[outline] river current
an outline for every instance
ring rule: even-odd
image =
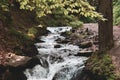
[[[26,69],[24,73],[26,75],[27,79],[28,80],[71,80],[76,76],[79,71],[79,74],[84,67],[84,62],[88,59],[85,57],[79,56],[75,56],[75,54],[77,54],[80,50],[80,48],[78,46],[70,44],[63,44],[57,43],[56,39],[64,39],[66,38],[60,35],[62,32],[69,31],[73,28],[69,27],[49,27],[46,29],[50,31],[50,33],[46,36],[39,37],[41,38],[39,39],[45,42],[37,43],[35,44],[37,48],[39,53],[38,58],[39,56],[40,62],[41,64],[35,66],[34,68],[30,69]],[[57,46],[59,47],[54,47]]]

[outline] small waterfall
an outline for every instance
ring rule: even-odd
[[[28,80],[71,80],[73,76],[75,76],[78,71],[79,69],[79,71],[83,69],[84,67],[84,61],[88,59],[85,57],[73,56],[78,53],[80,49],[79,48],[78,46],[69,44],[60,44],[55,41],[59,38],[60,39],[64,39],[65,37],[59,35],[63,32],[68,31],[69,31],[73,28],[69,27],[48,27],[47,29],[52,33],[50,33],[46,36],[42,36],[40,39],[45,42],[41,43],[37,43],[35,44],[39,52],[38,58],[39,56],[40,58],[40,63],[41,63],[40,65],[36,65],[33,69],[26,69],[24,73],[26,75],[27,79]],[[55,45],[59,45],[61,47],[57,48],[54,48]]]

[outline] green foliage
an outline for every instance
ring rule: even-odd
[[[70,25],[77,26],[78,26],[82,23],[79,21],[74,20],[76,21],[74,22],[72,21],[71,14],[75,15],[77,18],[77,15],[80,15],[85,17],[96,18],[103,19],[103,16],[95,11],[95,8],[89,4],[87,0],[74,0],[76,1],[72,0],[0,0],[0,10],[4,11],[8,11],[11,9],[9,8],[17,7],[21,7],[19,8],[21,9],[32,11],[32,12],[37,14],[37,17],[41,17],[40,18],[44,16],[48,16],[50,14],[54,15],[54,18],[60,19],[59,21],[58,19],[58,22],[54,20],[51,20],[45,23],[53,24],[51,23],[56,24],[52,26],[54,26],[59,25],[57,24],[62,25],[69,25],[70,22]],[[20,5],[20,6],[18,5],[17,6],[15,1],[17,1],[17,4],[21,4]],[[71,18],[71,22],[70,20],[69,18]],[[62,21],[60,21],[61,19]],[[11,7],[12,6],[14,7]],[[63,20],[64,19],[66,20]]]
[[[34,39],[35,38],[37,33],[38,33],[38,30],[34,27],[28,29],[28,34],[27,35],[32,39]]]
[[[9,4],[9,0],[0,0],[0,10],[7,11],[9,11],[9,6],[8,8]]]
[[[52,14],[39,18],[38,19],[39,22],[40,20],[40,24],[44,26],[71,26],[75,28],[75,27],[78,28],[76,27],[81,27],[82,25],[82,23],[77,16],[71,15],[65,15],[61,13],[54,13],[56,14]]]
[[[36,40],[30,39],[32,38],[25,33],[21,31],[18,31],[15,27],[11,27],[9,30],[7,37],[6,35],[7,40],[6,38],[7,43],[5,43],[9,46],[11,47],[9,48],[13,48],[12,49],[16,54],[23,55],[32,54],[31,51],[32,50],[33,50],[35,49],[31,46],[34,45],[35,41]],[[28,51],[28,53],[26,52],[24,51]]]
[[[90,58],[88,64],[89,62],[89,70],[94,74],[100,77],[101,78],[103,79],[101,80],[117,80],[117,77],[115,73],[114,72],[115,68],[114,70],[114,65],[113,65],[111,57],[107,54],[103,53],[97,53],[99,54],[95,54]]]
[[[31,11],[35,11],[39,18],[40,17],[48,15],[46,14],[51,14],[57,11],[59,12],[59,11],[65,14],[65,15],[74,14],[78,14],[82,15],[86,17],[96,17],[102,19],[103,17],[103,16],[96,12],[95,13],[95,8],[90,5],[86,0],[74,0],[76,1],[72,0],[18,0],[18,3],[19,1],[21,6],[19,7],[22,9],[30,10]]]
[[[0,0],[0,20],[7,25],[7,26],[11,24],[11,17],[9,13],[8,14],[9,10],[9,0]]]
[[[20,31],[15,30],[17,29],[11,28],[10,30],[10,34],[16,36],[18,38],[24,40],[22,41],[30,40],[30,37],[24,33]]]
[[[83,23],[97,23],[96,19],[94,18],[87,17],[81,16],[80,18]]]
[[[120,23],[120,0],[114,0],[113,3],[114,5],[113,12],[114,10],[113,14],[114,20],[114,25],[119,25]]]
[[[33,27],[28,30],[28,34],[36,34],[38,32],[36,28]]]
[[[73,21],[69,23],[69,26],[72,26],[73,28],[77,28],[82,26],[83,24],[84,23],[78,20],[74,21]]]

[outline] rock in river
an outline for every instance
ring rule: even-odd
[[[62,46],[60,45],[55,45],[54,48],[60,48]]]
[[[78,51],[80,52],[75,55],[76,56],[81,56],[90,57],[93,53],[93,51],[89,50],[90,51],[86,51],[82,50],[84,51]]]
[[[28,68],[32,68],[36,65],[41,63],[40,62],[38,58],[36,57],[30,57],[17,55],[12,53],[9,53],[5,55],[6,62],[3,63],[5,64],[0,64],[0,80],[27,80],[26,76],[24,75],[23,71]]]
[[[79,44],[78,43],[79,48],[87,48],[92,47],[92,42],[90,41],[86,41],[84,42],[83,42]]]

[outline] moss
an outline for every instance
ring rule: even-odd
[[[116,75],[114,71],[115,69],[113,64],[112,61],[111,57],[107,54],[106,53],[102,54],[104,53],[96,53],[87,61],[86,68],[86,69],[90,71],[93,75],[97,76],[97,78],[99,77],[99,79],[96,79],[97,80],[102,80],[100,79],[105,80],[117,80],[118,76]]]

